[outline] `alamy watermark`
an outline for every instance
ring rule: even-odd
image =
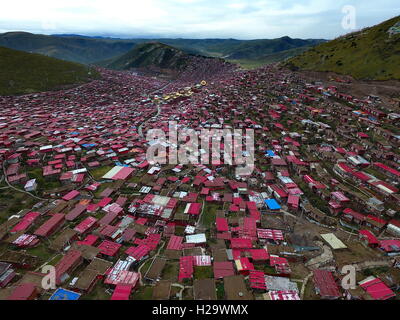
[[[357,25],[356,22],[356,9],[354,6],[350,5],[347,5],[342,8],[342,12],[344,15],[343,19],[342,17],[342,22],[341,24],[343,29],[346,30],[355,30]]]
[[[255,167],[254,146],[254,130],[250,129],[216,129],[216,128],[196,130],[179,126],[177,122],[171,121],[169,124],[167,133],[160,129],[150,129],[147,133],[146,138],[149,144],[147,152],[147,161],[152,165],[163,165],[167,164],[178,165],[198,164],[209,165],[225,165],[236,166],[236,176],[250,176],[253,172]]]
[[[356,289],[356,267],[352,265],[346,265],[341,269],[341,273],[343,276],[341,283],[342,288],[345,290],[352,290]]]
[[[56,270],[54,266],[49,265],[45,265],[44,267],[43,265],[41,272],[44,274],[46,274],[42,279],[41,285],[44,290],[52,290],[56,289]]]

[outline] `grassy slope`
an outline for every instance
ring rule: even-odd
[[[37,54],[32,54],[0,47],[0,95],[8,95],[23,94],[57,89],[63,86],[82,83],[88,81],[93,78],[98,76],[97,72],[85,66]]]
[[[127,70],[133,68],[147,68],[153,66],[163,69],[180,70],[184,67],[187,61],[187,54],[177,49],[161,43],[147,43],[138,45],[132,50],[108,64],[107,67],[118,70]]]
[[[400,17],[396,17],[381,24],[334,40],[320,45],[288,61],[287,66],[294,68],[317,71],[330,71],[342,74],[347,74],[352,76],[357,79],[372,79],[377,80],[400,79],[400,34],[389,37],[388,31],[394,24],[400,20]]]

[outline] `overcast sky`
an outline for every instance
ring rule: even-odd
[[[8,1],[0,0],[0,32],[15,31],[25,31],[44,34],[67,33],[129,37],[171,37],[194,38],[226,38],[249,39],[272,38],[287,36],[301,38],[321,38],[330,39],[351,31],[343,29],[341,23],[344,16],[341,9],[346,5],[353,5],[356,10],[356,29],[373,25],[400,14],[400,0],[232,0],[65,0],[14,0]]]

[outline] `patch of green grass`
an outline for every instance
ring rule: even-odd
[[[99,280],[98,282],[91,292],[90,294],[85,295],[81,297],[81,300],[88,300],[101,301],[110,300],[111,296],[105,292],[105,289],[103,285]]]
[[[382,274],[386,274],[390,269],[387,267],[379,267],[377,268],[366,269],[362,271],[362,272],[365,277],[373,276],[378,277]]]
[[[49,250],[48,249],[46,244],[44,243],[42,243],[36,247],[32,248],[30,248],[26,250],[28,254],[35,256],[39,258],[44,262],[48,261],[49,260],[53,257],[57,255]]]
[[[91,174],[94,178],[95,180],[99,180],[108,172],[113,168],[110,166],[102,166],[104,167],[100,167],[93,169],[89,170]]]
[[[204,209],[201,219],[201,225],[206,228],[210,228],[215,221],[216,217],[216,212],[222,208],[222,206],[216,203],[206,203]]]
[[[194,270],[194,279],[199,280],[203,279],[207,279],[214,278],[213,269],[212,267],[195,267]]]
[[[165,266],[162,273],[162,279],[165,280],[169,280],[175,282],[178,280],[179,266],[179,262],[172,261],[168,261]]]
[[[150,300],[152,299],[153,291],[153,287],[148,286],[142,287],[133,293],[133,300]]]
[[[225,300],[225,291],[223,282],[218,282],[216,285],[217,295],[217,299],[220,300]]]
[[[32,207],[38,201],[31,197],[23,193],[15,191],[11,189],[0,189],[0,222],[4,222],[12,215],[16,214],[20,211],[24,209],[28,209]]]

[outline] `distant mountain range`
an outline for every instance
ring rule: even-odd
[[[355,32],[316,46],[305,52],[287,61],[286,66],[294,70],[330,71],[342,74],[350,75],[357,79],[383,80],[396,79],[400,79],[400,15],[378,25]]]
[[[0,46],[28,52],[38,53],[65,60],[86,64],[90,64],[114,58],[122,55],[128,52],[136,45],[149,42],[160,42],[175,47],[188,53],[214,57],[218,57],[237,62],[244,61],[249,61],[257,63],[268,63],[271,54],[273,62],[280,61],[279,57],[280,52],[285,59],[297,53],[299,48],[301,52],[326,40],[310,39],[306,40],[284,37],[277,39],[267,40],[248,40],[222,39],[121,39],[102,37],[92,37],[76,35],[42,35],[23,32],[9,32],[0,35]]]
[[[33,54],[2,47],[0,47],[0,95],[9,95],[24,94],[59,89],[68,86],[86,82],[98,77],[98,72],[89,67],[80,64],[56,59],[38,54]]]

